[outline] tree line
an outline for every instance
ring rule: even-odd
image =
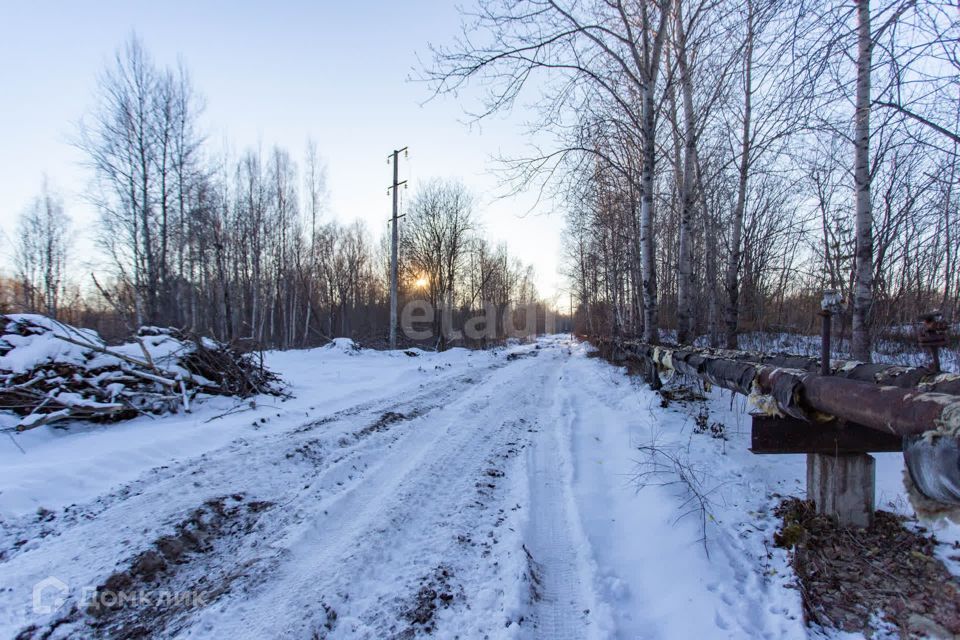
[[[534,105],[531,154],[505,161],[513,183],[539,189],[565,209],[564,262],[580,332],[596,335],[632,335],[655,343],[667,334],[684,344],[699,339],[733,348],[743,330],[812,330],[823,290],[839,290],[847,305],[837,320],[856,358],[870,361],[874,335],[915,322],[920,314],[936,309],[953,320],[958,305],[958,146],[960,139],[960,20],[954,3],[922,0],[480,0],[464,14],[462,35],[450,45],[437,47],[421,77],[440,95],[478,85],[483,98],[471,112],[478,118],[511,109],[519,101]]]
[[[235,158],[212,152],[198,124],[204,105],[184,66],[160,67],[135,36],[122,46],[97,81],[94,109],[82,119],[74,142],[84,153],[92,180],[88,197],[97,210],[96,242],[105,266],[83,276],[67,277],[78,257],[71,254],[73,232],[62,199],[48,185],[21,216],[15,239],[15,276],[0,279],[0,311],[36,312],[100,330],[106,337],[123,334],[141,325],[175,326],[224,340],[246,340],[262,346],[285,348],[316,345],[338,336],[357,337],[376,345],[389,329],[389,247],[385,236],[378,241],[361,222],[339,223],[329,212],[324,166],[316,144],[309,140],[300,159],[281,147],[248,149]],[[476,200],[462,182],[434,179],[418,188],[400,228],[400,303],[426,296],[435,308],[435,347],[450,345],[439,322],[443,309],[462,320],[487,302],[503,307],[538,302],[532,269],[510,255],[504,245],[492,246],[484,237]]]

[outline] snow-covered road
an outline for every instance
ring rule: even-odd
[[[711,399],[714,413],[728,424],[728,440],[692,433],[690,413],[661,408],[657,397],[565,336],[494,353],[455,351],[443,354],[354,352],[340,342],[332,348],[272,355],[269,363],[293,381],[296,398],[278,406],[259,406],[206,422],[231,407],[213,404],[190,416],[34,436],[20,440],[25,452],[0,450],[0,636],[30,638],[102,637],[251,638],[404,638],[430,634],[442,638],[805,638],[798,599],[782,552],[769,546],[777,493],[799,493],[803,470],[801,457],[751,458],[736,427],[738,413]],[[705,549],[701,515],[689,512],[689,492],[669,472],[640,491],[635,478],[651,441],[682,456],[710,501]]]

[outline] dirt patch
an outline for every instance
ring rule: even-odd
[[[324,443],[320,438],[313,438],[304,442],[285,454],[286,459],[301,459],[309,462],[314,465],[318,466],[322,464],[326,457]]]
[[[535,357],[539,355],[539,351],[532,350],[530,351],[519,352],[515,352],[509,353],[506,357],[507,362],[525,358]]]
[[[438,610],[448,608],[456,601],[466,599],[461,585],[452,585],[453,577],[452,569],[444,565],[439,565],[429,574],[420,579],[417,593],[403,611],[402,615],[411,625],[395,637],[400,638],[414,637],[419,634],[431,634],[435,631],[434,619]]]
[[[410,420],[421,415],[422,411],[416,409],[406,414],[394,411],[387,411],[380,416],[375,422],[353,433],[355,439],[359,440],[374,433],[388,430],[393,425],[405,421]]]
[[[915,533],[904,526],[904,517],[877,510],[873,525],[867,529],[840,528],[831,517],[817,515],[812,502],[788,497],[774,511],[783,521],[782,528],[774,534],[775,545],[790,549],[791,563],[797,576],[807,622],[829,628],[862,633],[869,637],[876,632],[880,620],[895,627],[903,638],[951,638],[960,633],[960,584],[934,556],[937,540],[922,529]]]
[[[55,621],[42,628],[25,629],[18,638],[43,638],[65,622],[74,626],[70,636],[127,639],[156,636],[162,631],[170,631],[190,612],[208,606],[230,590],[231,584],[249,568],[236,562],[235,553],[244,536],[252,532],[260,515],[274,506],[272,502],[247,499],[242,493],[207,500],[174,526],[172,532],[156,538],[150,547],[129,558],[119,569],[104,580],[85,602],[72,604],[73,616]]]
[[[336,610],[325,601],[321,601],[321,605],[325,615],[325,619],[321,627],[313,631],[311,635],[311,640],[324,640],[329,637],[329,634],[336,628],[338,619],[338,614]]]
[[[542,580],[543,568],[541,564],[535,560],[525,543],[522,547],[527,560],[527,569],[526,576],[529,581],[529,593],[531,602],[540,602],[543,598],[543,593]]]
[[[109,628],[118,622],[120,629],[130,631],[126,613],[147,607],[148,611],[138,611],[139,626],[153,614],[160,623],[164,617],[177,612],[208,605],[228,589],[229,583],[208,584],[202,589],[176,592],[172,589],[159,589],[165,584],[171,584],[183,566],[217,550],[217,542],[224,537],[250,532],[259,514],[273,506],[269,501],[246,501],[243,493],[208,500],[175,526],[174,533],[156,538],[152,548],[133,556],[127,567],[109,576],[97,589],[86,610],[93,619],[91,626]],[[134,591],[156,592],[158,602],[126,602],[122,594]],[[120,637],[128,637],[129,633],[119,633]]]

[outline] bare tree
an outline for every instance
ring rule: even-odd
[[[527,0],[522,2],[484,0],[458,43],[451,49],[435,49],[435,68],[425,73],[438,92],[454,92],[472,78],[482,75],[490,89],[479,117],[510,107],[535,73],[541,72],[546,81],[540,101],[543,117],[539,129],[559,132],[565,141],[559,150],[536,150],[533,157],[522,163],[521,183],[555,175],[559,164],[567,160],[580,165],[576,157],[605,151],[585,144],[581,129],[564,127],[560,114],[570,109],[591,113],[590,103],[598,101],[611,105],[618,120],[630,126],[624,132],[635,140],[641,158],[636,186],[639,196],[638,262],[640,267],[645,339],[659,340],[657,277],[655,258],[655,165],[658,156],[656,134],[662,84],[660,80],[662,58],[671,18],[671,0],[648,2],[636,0],[596,3],[562,2],[558,0]],[[473,44],[476,32],[483,33],[484,45]]]
[[[325,208],[326,188],[325,169],[320,162],[316,144],[312,139],[307,141],[305,162],[306,170],[305,179],[306,209],[309,220],[308,243],[309,248],[308,257],[305,264],[301,266],[300,280],[305,284],[305,293],[307,302],[303,330],[302,344],[308,344],[313,310],[315,306],[314,299],[314,285],[317,280],[318,272],[318,230],[317,223]]]
[[[442,307],[452,310],[457,282],[467,252],[470,233],[475,230],[474,211],[474,198],[460,182],[433,180],[420,187],[413,199],[405,226],[402,240],[404,246],[403,257],[418,279],[424,280],[430,302],[435,308]],[[440,315],[435,318],[435,328],[441,348],[446,342]]]
[[[107,251],[113,264],[114,274],[133,294],[132,311],[138,323],[169,321],[172,267],[180,263],[175,246],[175,230],[186,227],[184,220],[191,195],[194,160],[198,143],[193,125],[196,115],[189,82],[181,66],[180,74],[157,68],[137,37],[133,36],[116,55],[113,64],[99,79],[96,108],[89,119],[81,123],[78,145],[87,155],[97,178],[90,197],[101,213],[100,245]]]
[[[45,314],[53,318],[57,317],[65,286],[69,250],[71,243],[70,220],[64,212],[62,199],[51,191],[45,178],[41,193],[21,215],[18,222],[14,256],[14,263],[22,294],[21,305],[25,311]]]

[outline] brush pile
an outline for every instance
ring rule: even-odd
[[[128,419],[144,413],[161,414],[189,410],[197,396],[211,395],[247,397],[259,394],[283,395],[280,377],[264,368],[260,354],[170,328],[142,327],[129,343],[110,347],[92,330],[76,328],[39,315],[0,315],[0,411],[9,411],[21,417],[14,429],[21,431],[64,420],[84,420],[106,422]]]

